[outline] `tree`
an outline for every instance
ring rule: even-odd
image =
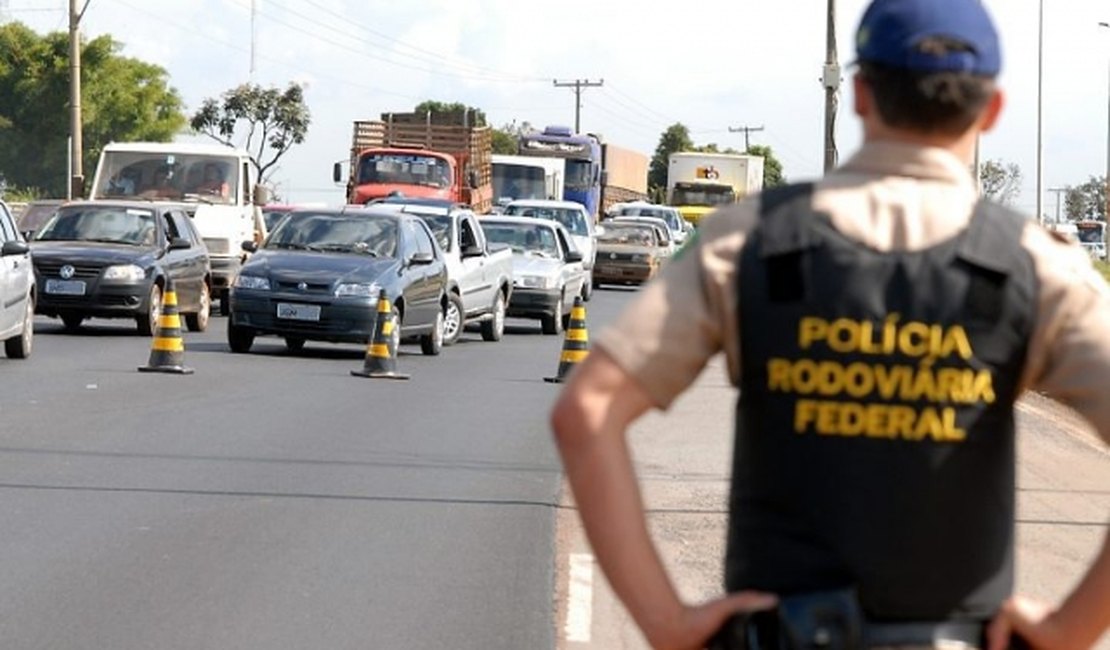
[[[648,179],[649,191],[656,195],[656,188],[665,188],[667,184],[667,177],[669,165],[669,158],[672,153],[692,150],[694,145],[687,127],[680,123],[675,123],[666,129],[661,136],[651,162]]]
[[[449,103],[435,100],[425,100],[419,104],[412,110],[416,113],[426,113],[430,112],[435,115],[449,116],[452,123],[462,123],[464,119],[470,126],[485,126],[487,123],[485,114],[482,110],[468,106],[460,102]]]
[[[519,151],[519,141],[521,136],[525,134],[534,132],[535,130],[529,122],[525,121],[518,125],[515,120],[513,122],[492,130],[492,152],[495,154],[516,155]]]
[[[764,188],[770,188],[786,184],[787,181],[783,173],[782,164],[775,156],[771,147],[764,145],[750,145],[746,153],[750,155],[760,156],[764,158]]]
[[[219,100],[207,98],[189,122],[192,129],[228,146],[237,146],[234,141],[240,133],[242,148],[246,150],[262,181],[268,178],[267,172],[295,145],[303,142],[311,119],[301,85],[291,82],[283,92],[275,87],[265,88],[255,84],[244,84],[225,92]]]
[[[1069,188],[1065,198],[1066,217],[1071,220],[1081,220],[1088,219],[1107,220],[1106,207],[1107,190],[1106,185],[1107,178],[1103,177],[1091,176],[1088,181],[1080,185]]]
[[[1022,172],[1016,163],[1004,163],[1000,160],[988,160],[980,166],[980,175],[981,191],[984,196],[1004,205],[1011,205],[1014,199],[1019,195],[1022,181]]]
[[[67,172],[69,125],[69,36],[59,31],[41,36],[20,22],[0,25],[0,177],[10,186],[21,188],[30,195],[65,196],[68,183]],[[82,43],[82,105],[83,167],[90,176],[103,146],[112,141],[170,141],[186,124],[181,97],[169,85],[166,71],[159,66],[119,55],[121,45],[107,35]]]

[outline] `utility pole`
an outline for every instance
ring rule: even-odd
[[[251,32],[250,60],[249,79],[253,82],[256,66],[256,21],[257,7],[256,0],[251,0],[251,18],[250,22]]]
[[[741,132],[744,133],[745,141],[745,154],[750,148],[750,133],[755,132],[760,132],[764,130],[764,126],[750,127],[746,126],[736,127],[728,127],[728,131],[731,133],[737,133]]]
[[[1038,71],[1037,94],[1037,145],[1036,149],[1037,153],[1036,160],[1037,165],[1036,174],[1036,207],[1038,223],[1044,224],[1043,205],[1043,66],[1044,4],[1043,0],[1039,0],[1038,37]]]
[[[827,0],[827,44],[826,59],[823,69],[822,83],[825,89],[825,124],[824,147],[824,171],[828,174],[837,164],[838,155],[835,139],[835,129],[838,98],[837,96],[841,79],[837,50],[835,10],[835,0]]]
[[[84,6],[79,11],[77,7],[79,0],[69,0],[70,78],[70,113],[72,174],[69,180],[68,198],[82,198],[84,194],[84,179],[82,159],[82,123],[81,100],[80,22],[91,0],[85,0]]]
[[[577,80],[560,82],[559,80],[553,80],[554,87],[573,87],[576,99],[575,118],[575,133],[580,133],[581,92],[583,88],[595,87],[599,87],[603,85],[604,81],[603,79],[596,81],[591,81],[587,79],[575,79]]]
[[[1106,171],[1105,183],[1106,197],[1106,211],[1105,218],[1107,222],[1110,222],[1110,55],[1108,55],[1108,103],[1107,144]],[[1110,22],[1100,22],[1099,26],[1105,28],[1110,29]]]
[[[1056,203],[1054,223],[1060,223],[1060,206],[1061,208],[1060,198],[1061,194],[1065,194],[1070,191],[1070,188],[1049,188],[1048,191],[1054,193],[1056,196]]]

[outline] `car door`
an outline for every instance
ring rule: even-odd
[[[195,231],[186,213],[179,210],[174,210],[169,213],[172,222],[180,237],[190,242],[190,248],[174,251],[180,256],[179,278],[174,279],[184,290],[188,300],[182,299],[182,304],[188,306],[188,311],[199,310],[199,301],[206,274],[206,249],[198,239]]]
[[[562,267],[563,286],[565,287],[564,295],[570,299],[581,294],[583,282],[585,278],[583,261],[573,262],[567,261],[567,255],[571,252],[581,252],[575,246],[572,239],[563,228],[556,228],[555,230],[560,251],[560,256],[564,263]]]
[[[161,261],[163,270],[167,277],[173,281],[179,307],[194,305],[199,297],[188,283],[189,269],[188,249],[173,250],[170,246],[171,242],[176,239],[188,237],[181,233],[173,217],[173,210],[162,211],[159,217],[165,232],[165,251]]]
[[[492,289],[494,278],[489,277],[485,252],[485,242],[478,223],[472,214],[467,213],[459,216],[458,223],[458,239],[457,244],[461,259],[462,276],[459,281],[463,296],[464,308],[469,312],[488,307],[493,301],[493,293]],[[471,246],[478,246],[483,252],[482,256],[462,257],[462,252]]]
[[[402,293],[405,307],[404,324],[410,326],[428,324],[435,315],[429,311],[428,299],[429,287],[432,283],[429,273],[429,265],[413,264],[410,258],[422,249],[418,242],[418,231],[415,220],[406,218],[401,220],[402,266],[403,282]]]
[[[31,267],[29,254],[21,255],[0,256],[0,333],[8,334],[20,323],[26,307],[27,274]],[[13,219],[5,206],[0,203],[0,246],[9,241],[20,241]]]

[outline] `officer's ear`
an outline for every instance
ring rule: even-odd
[[[867,83],[862,74],[857,72],[853,77],[853,108],[856,115],[862,118],[866,118],[874,109],[874,102],[870,88]]]
[[[995,126],[1000,116],[1005,103],[1005,97],[1002,90],[996,88],[981,115],[979,122],[981,132],[988,132]]]

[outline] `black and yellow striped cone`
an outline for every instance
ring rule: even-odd
[[[407,380],[411,376],[396,372],[396,359],[397,351],[394,342],[394,328],[400,325],[394,321],[391,303],[385,291],[381,290],[377,306],[377,316],[371,341],[368,345],[363,370],[350,372],[354,376],[369,378],[380,378],[402,380]]]
[[[581,297],[576,297],[566,332],[556,377],[545,377],[544,380],[549,383],[562,383],[575,366],[586,358],[589,349],[588,334],[586,324],[586,311]]]
[[[137,368],[142,372],[158,372],[176,374],[192,374],[194,370],[183,365],[184,351],[181,322],[177,307],[177,298],[172,280],[167,278],[164,288],[160,314],[147,366]]]

